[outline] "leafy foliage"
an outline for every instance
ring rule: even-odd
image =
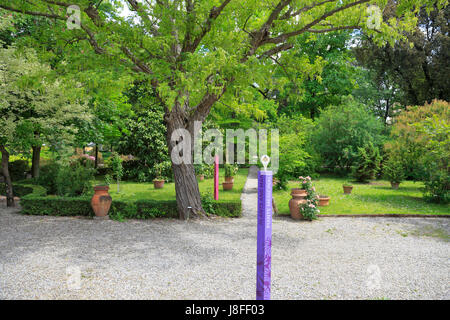
[[[135,156],[135,160],[131,163],[125,164],[125,173],[128,179],[135,179],[139,177],[143,181],[151,181],[156,177],[154,167],[158,163],[169,160],[166,142],[166,129],[163,120],[163,112],[161,107],[157,105],[147,106],[148,110],[138,112],[135,116],[131,117],[127,123],[126,129],[121,138],[118,145],[118,152]]]
[[[394,183],[400,183],[405,179],[404,168],[402,163],[399,159],[391,158],[384,164],[383,168],[383,172],[387,180]]]
[[[56,174],[55,180],[56,188],[56,194],[60,196],[74,197],[84,195],[92,192],[92,182],[91,182],[94,177],[94,170],[92,165],[84,166],[79,162],[75,162],[68,165],[60,166]]]
[[[421,105],[434,99],[450,100],[450,85],[449,80],[450,66],[448,62],[448,53],[450,49],[449,26],[448,22],[450,17],[450,6],[446,5],[442,9],[437,6],[430,10],[425,7],[419,7],[417,24],[414,29],[406,33],[407,41],[388,44],[382,47],[378,46],[371,37],[363,36],[354,50],[359,64],[370,70],[376,83],[380,84],[377,88],[384,91],[379,103],[384,100],[384,113],[390,114],[389,108],[398,103],[404,106],[409,105]],[[389,5],[383,13],[386,21],[396,14],[395,8]]]
[[[315,188],[312,183],[311,177],[307,176],[306,178],[300,176],[301,184],[300,184],[302,189],[306,190],[307,194],[305,198],[306,202],[299,206],[300,213],[304,219],[312,221],[312,220],[317,219],[317,214],[321,212],[318,208],[318,201],[317,194]]]
[[[357,181],[362,182],[366,182],[372,179],[374,179],[379,170],[380,170],[381,158],[378,148],[373,145],[373,143],[369,142],[363,147],[358,148],[358,157],[355,164],[352,168],[352,175]]]
[[[76,121],[90,121],[91,117],[87,111],[87,106],[76,83],[68,81],[64,84],[59,80],[53,79],[53,73],[49,66],[40,63],[34,50],[30,49],[19,51],[13,47],[5,49],[0,49],[0,77],[2,81],[2,86],[0,92],[0,125],[3,129],[0,133],[0,143],[9,146],[10,150],[26,153],[33,145],[41,145],[45,140],[53,149],[60,149],[72,140],[77,131]]]
[[[171,169],[171,163],[168,161],[164,161],[154,165],[153,170],[153,175],[155,176],[155,180],[166,180],[167,178],[168,177],[164,175]]]
[[[73,197],[91,193],[92,191],[92,185],[91,181],[93,180],[95,171],[92,162],[86,162],[84,166],[81,160],[75,159],[69,162],[54,161],[47,164],[41,168],[41,173],[37,181],[38,184],[46,188],[48,193],[54,195]]]
[[[12,181],[18,181],[24,179],[26,176],[26,172],[28,172],[30,168],[27,160],[16,160],[9,163],[8,166]]]
[[[225,173],[225,177],[234,177],[239,169],[237,165],[227,164],[224,165]]]
[[[406,110],[400,112],[394,119],[394,123],[391,132],[391,140],[385,144],[386,151],[390,156],[401,160],[404,168],[406,177],[416,180],[423,180],[426,168],[423,160],[424,156],[429,154],[429,146],[438,146],[431,143],[430,136],[431,132],[427,133],[427,130],[418,130],[418,126],[423,128],[423,124],[434,117],[445,120],[450,118],[450,103],[443,101],[436,100],[431,103],[423,106],[415,106],[407,107]]]
[[[358,150],[370,142],[375,148],[383,142],[383,125],[367,108],[350,98],[347,102],[341,105],[331,107],[323,112],[318,119],[311,138],[311,142],[316,150],[320,155],[325,166],[332,170],[348,172],[358,159]]]
[[[427,141],[426,148],[421,160],[424,170],[425,197],[429,200],[435,202],[441,202],[446,203],[450,202],[450,123],[448,123],[448,118],[439,119],[435,114],[432,118],[428,118],[424,121],[415,125],[419,133],[424,135]]]

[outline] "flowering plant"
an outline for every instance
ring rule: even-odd
[[[312,183],[312,179],[309,176],[305,178],[301,176],[299,178],[301,181],[302,190],[303,189],[308,193],[305,198],[307,203],[303,203],[300,207],[300,212],[306,220],[310,220],[317,219],[317,215],[321,211],[317,208],[318,204],[318,199],[315,188]]]
[[[306,177],[300,176],[299,178],[301,182],[300,185],[301,189],[303,189],[307,191],[312,189],[313,188],[312,183],[311,177]]]
[[[226,164],[224,165],[225,171],[225,177],[234,177],[238,170],[238,166],[230,164]]]
[[[305,219],[310,221],[316,219],[317,219],[317,214],[321,212],[320,211],[317,207],[317,205],[318,204],[314,203],[314,200],[310,200],[308,199],[307,201],[300,206],[300,212]]]

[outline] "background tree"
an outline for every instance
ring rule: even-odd
[[[434,181],[433,176],[438,177],[442,177],[442,182],[441,186],[448,186],[448,150],[444,151],[445,147],[448,146],[448,119],[450,119],[450,107],[448,102],[437,100],[423,106],[412,106],[408,107],[397,115],[391,131],[391,139],[386,143],[385,148],[388,154],[392,157],[401,160],[407,178],[419,181]],[[439,121],[432,120],[436,117]]]
[[[430,8],[423,5],[418,13],[418,22],[414,29],[407,33],[408,42],[388,43],[380,48],[373,37],[362,35],[359,45],[354,48],[355,55],[360,65],[374,72],[374,79],[376,84],[385,90],[395,91],[397,86],[401,89],[403,94],[394,96],[387,94],[385,98],[387,107],[387,111],[396,102],[404,106],[409,105],[422,105],[426,102],[430,102],[434,99],[450,100],[450,81],[448,75],[450,71],[450,61],[449,57],[450,47],[449,27],[450,11],[450,5],[442,8],[437,5]],[[395,8],[390,5],[384,12],[384,20],[390,19],[395,13]]]
[[[135,156],[136,160],[124,162],[124,167],[126,178],[137,179],[141,181],[152,181],[157,174],[153,168],[156,164],[169,160],[169,158],[166,141],[166,127],[163,121],[164,112],[162,106],[155,102],[146,100],[147,93],[139,93],[140,97],[135,102],[134,98],[129,100],[133,106],[134,113],[123,127],[122,134],[117,145],[117,151],[122,154],[131,155]]]
[[[74,124],[75,119],[89,120],[90,116],[87,111],[87,107],[78,97],[77,89],[64,87],[60,82],[53,79],[49,67],[40,63],[32,49],[21,52],[12,47],[7,49],[0,49],[0,78],[2,82],[0,89],[0,140],[1,149],[3,156],[3,174],[7,181],[8,199],[13,193],[7,165],[9,154],[18,152],[27,154],[30,149],[40,151],[40,147],[44,141],[49,142],[56,141],[60,144],[71,141],[76,131]],[[36,176],[39,168],[39,156],[33,156],[34,171]],[[10,198],[8,204],[13,205]]]
[[[280,102],[279,111],[286,114],[294,114],[299,113],[304,115],[313,119],[320,114],[320,110],[325,109],[331,105],[339,105],[345,97],[352,93],[355,84],[354,73],[355,68],[351,63],[351,52],[348,47],[348,43],[351,38],[351,32],[345,31],[341,31],[328,34],[320,34],[315,37],[305,34],[301,35],[295,39],[295,58],[297,61],[307,59],[313,68],[309,74],[302,70],[290,75],[296,79],[285,84],[285,88],[279,94],[279,98]]]
[[[403,31],[410,31],[415,22],[415,14],[423,1],[401,1],[396,8],[396,19],[382,22],[378,30],[369,29],[366,10],[368,4],[378,2],[366,0],[314,1],[281,0],[276,2],[252,1],[245,2],[228,0],[204,1],[145,1],[127,0],[129,7],[134,13],[132,17],[124,18],[118,14],[118,2],[99,2],[87,0],[79,0],[68,3],[63,1],[43,0],[32,2],[20,2],[9,0],[0,0],[0,8],[30,15],[47,17],[56,24],[51,33],[65,45],[85,40],[102,59],[112,66],[125,65],[147,76],[164,109],[169,154],[178,142],[171,139],[172,133],[178,129],[186,129],[193,135],[194,121],[204,121],[214,104],[222,98],[239,98],[240,89],[256,82],[266,88],[264,79],[271,80],[270,74],[276,64],[270,57],[280,55],[289,61],[293,56],[288,50],[295,46],[291,39],[305,33],[326,33],[339,30],[363,29],[381,42],[401,39]],[[184,163],[179,165],[173,165],[178,210],[181,218],[188,218],[190,214],[203,214],[200,195],[193,165]],[[75,3],[81,8],[81,28],[65,32],[66,8]]]
[[[318,119],[311,138],[311,142],[318,153],[321,157],[324,165],[333,171],[335,170],[342,173],[348,172],[358,158],[358,149],[363,147],[370,142],[377,148],[381,146],[383,142],[383,125],[371,112],[368,108],[355,101],[353,98],[350,98],[341,105],[330,107],[322,113]]]

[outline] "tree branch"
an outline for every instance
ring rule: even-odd
[[[317,33],[323,33],[335,31],[340,30],[350,30],[361,29],[361,27],[356,25],[351,25],[353,26],[343,26],[335,27],[324,29],[310,29],[306,30],[306,32]]]
[[[287,40],[288,38],[299,35],[311,29],[315,25],[338,12],[345,10],[354,6],[362,4],[371,1],[369,0],[360,0],[337,8],[333,10],[329,11],[325,13],[321,16],[309,23],[299,30],[294,31],[283,34],[273,38],[269,38],[264,40],[261,45],[269,43],[275,43],[273,44],[281,43]]]
[[[156,29],[154,28],[154,24],[151,20],[149,16],[136,0],[127,0],[127,1],[135,12],[139,13],[138,14],[144,22],[144,26],[145,25],[148,32],[155,36],[158,34]]]
[[[258,59],[263,59],[261,58],[269,57],[280,52],[289,50],[290,49],[294,47],[293,44],[285,43],[284,44],[274,47],[273,48],[266,51],[259,55]]]
[[[41,16],[49,18],[59,19],[62,20],[66,20],[66,18],[65,17],[49,13],[39,12],[26,10],[22,10],[6,6],[7,5],[0,4],[0,8],[1,8],[8,11],[16,12],[29,15],[36,16]]]
[[[335,1],[336,0],[326,0],[318,3],[314,3],[310,5],[304,7],[300,9],[299,9],[293,13],[291,9],[287,12],[281,17],[279,18],[282,20],[286,20],[295,17],[304,12],[306,12],[314,8],[322,5],[327,3]]]
[[[204,23],[202,27],[202,31],[192,42],[190,41],[185,43],[183,47],[182,52],[191,52],[191,53],[195,51],[200,43],[207,33],[211,30],[212,24],[222,12],[226,6],[230,3],[231,0],[224,0],[222,4],[218,7],[215,7],[215,6],[211,9],[208,17]]]

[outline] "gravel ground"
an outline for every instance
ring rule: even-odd
[[[243,196],[243,217],[239,219],[216,218],[185,222],[165,219],[122,222],[60,217],[23,216],[12,210],[0,207],[0,299],[255,299],[256,274],[256,187],[255,170],[251,169]],[[439,218],[325,218],[312,222],[296,222],[287,218],[275,217],[273,222],[272,299],[450,299],[450,248],[449,243],[450,219]]]

